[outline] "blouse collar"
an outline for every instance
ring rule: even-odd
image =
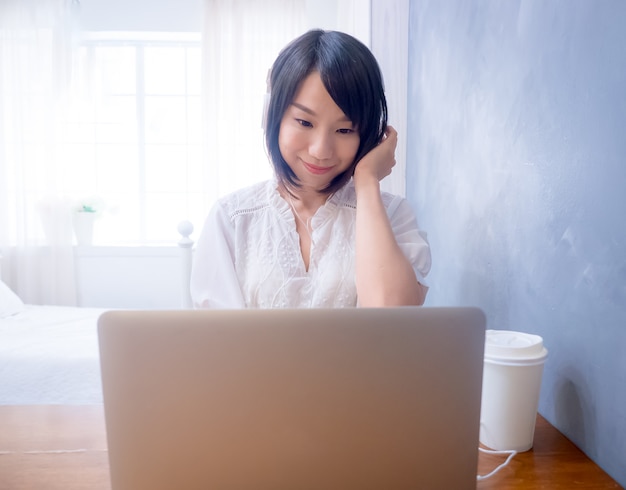
[[[354,184],[351,178],[344,186],[334,193],[326,200],[325,204],[320,207],[312,219],[312,224],[316,227],[318,226],[335,213],[336,209],[344,204],[355,205],[354,200],[351,196],[354,196]],[[271,179],[271,184],[268,189],[269,194],[268,197],[273,206],[280,211],[281,216],[287,219],[293,219],[292,211],[289,204],[280,194],[278,188],[278,182],[275,177]]]

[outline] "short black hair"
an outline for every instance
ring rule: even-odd
[[[354,37],[342,32],[313,29],[292,41],[280,52],[271,69],[268,91],[270,96],[265,121],[265,144],[277,178],[288,190],[300,187],[296,176],[285,161],[279,149],[279,136],[280,126],[284,113],[292,102],[302,82],[311,72],[318,72],[326,89],[335,103],[352,122],[360,136],[360,143],[353,163],[344,173],[337,175],[321,193],[332,194],[345,185],[351,177],[358,161],[381,141],[387,126],[387,106],[382,75],[378,63],[368,47]]]

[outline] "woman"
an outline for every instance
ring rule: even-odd
[[[387,124],[387,109],[382,78],[377,62],[367,47],[350,35],[332,31],[312,30],[291,42],[278,56],[271,70],[265,132],[267,150],[275,172],[275,179],[240,190],[219,200],[209,214],[197,244],[191,282],[192,298],[196,307],[224,308],[373,307],[423,304],[427,290],[424,279],[430,268],[430,250],[424,234],[419,229],[406,199],[380,192],[380,180],[389,175],[395,163],[396,131]]]

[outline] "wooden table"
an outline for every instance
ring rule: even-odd
[[[110,490],[103,410],[102,406],[34,406],[0,406],[0,489],[21,490],[43,489],[48,490]],[[533,449],[515,456],[509,465],[491,478],[478,482],[477,488],[481,490],[548,489],[552,490],[567,489],[618,489],[622,488],[543,418],[538,416]],[[505,457],[480,453],[478,474],[486,474],[503,462]]]
[[[542,417],[538,414],[533,447],[530,451],[516,454],[508,465],[491,478],[479,482],[477,488],[481,490],[499,490],[535,489],[558,490],[585,490],[624,489],[602,470],[568,439]],[[497,456],[481,453],[479,459],[479,474],[487,474],[505,460],[507,456]]]

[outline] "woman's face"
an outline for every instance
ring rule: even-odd
[[[323,84],[318,72],[312,72],[301,84],[291,104],[286,110],[281,121],[279,135],[279,147],[283,158],[298,178],[303,190],[320,190],[326,187],[332,179],[348,169],[353,162],[359,147],[360,139],[357,129],[332,99]]]

